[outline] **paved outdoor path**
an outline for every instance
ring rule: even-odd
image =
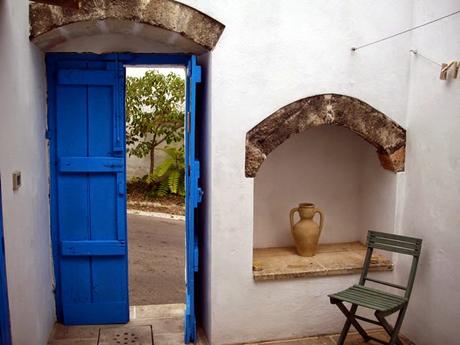
[[[183,221],[129,214],[128,219],[129,275],[130,305],[145,305],[179,303],[183,303],[185,294],[185,280],[184,276],[185,262],[184,256],[185,236],[185,225]]]

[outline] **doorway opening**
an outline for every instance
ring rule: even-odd
[[[198,271],[198,237],[195,226],[195,214],[203,194],[199,187],[200,165],[195,153],[195,127],[196,84],[201,81],[201,70],[194,55],[135,54],[128,53],[96,54],[50,53],[46,55],[48,87],[48,133],[50,153],[51,183],[50,187],[51,227],[56,285],[56,308],[58,321],[66,325],[84,325],[119,324],[141,318],[140,314],[155,318],[166,309],[145,310],[145,303],[170,303],[179,297],[155,298],[159,284],[166,284],[165,293],[182,292],[182,302],[166,310],[179,319],[184,317],[184,322],[177,322],[181,329],[173,336],[184,339],[185,344],[196,340],[195,299],[195,276]],[[162,149],[170,162],[149,168],[148,176],[152,194],[176,194],[185,198],[185,216],[173,220],[161,218],[155,227],[144,223],[127,225],[126,160],[126,126],[130,131],[135,119],[125,121],[126,108],[132,105],[126,93],[128,80],[125,75],[127,66],[182,66],[182,79],[167,73],[176,84],[180,97],[163,95],[154,101],[150,99],[152,91],[160,88],[161,73],[149,72],[158,83],[152,88],[140,87],[146,94],[139,99],[148,103],[133,108],[149,114],[162,107],[165,126],[176,125],[175,139],[164,139],[169,146]],[[176,248],[185,247],[182,252],[177,252],[178,272],[183,271],[182,277],[173,275],[178,282],[172,290],[162,274],[172,273],[148,259],[153,266],[147,267],[146,272],[160,273],[160,277],[144,276],[145,287],[144,302],[140,296],[131,295],[132,300],[139,308],[129,308],[128,253],[135,250],[128,250],[128,228],[138,226],[141,232],[152,228],[171,227],[172,220],[177,234]],[[140,248],[138,260],[161,253],[159,249],[146,247],[152,242],[166,248],[160,259],[170,264],[173,260],[167,250],[168,240],[150,238],[152,234],[147,232],[143,238],[131,241]],[[136,141],[130,133],[128,137],[130,149],[136,150]],[[153,134],[145,132],[139,135],[141,145]],[[163,230],[163,236],[171,236],[170,230]],[[138,293],[134,279],[132,291]],[[154,212],[155,210],[138,210],[137,212]],[[173,106],[165,106],[174,98]],[[132,265],[137,258],[130,258]],[[167,132],[163,127],[160,134]],[[147,125],[142,121],[140,127]]]
[[[176,305],[176,308],[185,308],[185,146],[185,131],[186,70],[181,66],[135,66],[125,65],[126,167],[129,293],[130,306],[141,306]]]

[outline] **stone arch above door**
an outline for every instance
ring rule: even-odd
[[[158,52],[185,53],[201,54],[213,49],[224,29],[224,25],[194,8],[172,0],[93,0],[91,1],[83,1],[80,9],[69,8],[37,3],[30,3],[30,40],[43,50],[48,51],[70,40],[80,39],[88,36],[107,35],[124,35],[142,37],[151,42],[157,42],[160,47]]]
[[[360,136],[376,148],[382,167],[396,173],[404,170],[406,138],[406,130],[387,116],[361,100],[349,96],[334,94],[322,94],[301,99],[281,108],[263,120],[249,131],[246,136],[246,152],[245,173],[247,177],[255,177],[258,170],[269,154],[292,135],[317,126],[328,125],[344,126]]]

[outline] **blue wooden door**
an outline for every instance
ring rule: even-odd
[[[9,314],[9,308],[7,288],[7,282],[6,271],[4,241],[3,222],[2,203],[1,182],[0,184],[0,345],[10,345],[11,343],[10,321]]]
[[[90,56],[86,59],[69,56],[47,56],[48,89],[50,157],[52,181],[51,194],[53,244],[57,285],[56,296],[58,319],[65,324],[89,324],[122,323],[129,321],[126,220],[124,107],[124,69],[116,54],[100,56]]]
[[[195,220],[196,208],[201,201],[203,192],[198,186],[198,182],[200,175],[200,166],[199,162],[196,158],[195,141],[196,113],[196,84],[201,81],[201,69],[196,63],[196,57],[192,56],[187,66],[186,115],[185,156],[187,170],[186,177],[186,302],[185,325],[185,343],[193,342],[196,338],[196,322],[195,299],[195,275],[198,270],[198,251],[197,230],[195,226]]]

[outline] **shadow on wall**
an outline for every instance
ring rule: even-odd
[[[292,136],[272,152],[263,163],[254,180],[254,248],[293,246],[289,222],[289,211],[300,202],[313,202],[325,212],[325,224],[319,243],[331,243],[355,241],[364,241],[368,230],[377,230],[387,232],[394,232],[396,184],[396,174],[382,168],[373,146],[346,128],[335,126],[320,126]]]

